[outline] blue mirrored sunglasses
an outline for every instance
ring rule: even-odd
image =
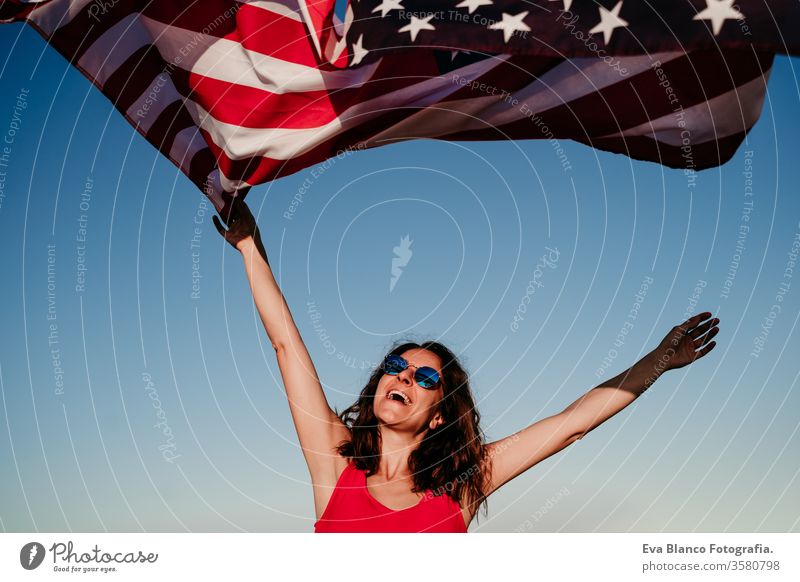
[[[428,389],[434,389],[440,381],[440,374],[433,368],[425,366],[417,368],[414,374],[414,379],[420,387]],[[383,362],[383,369],[386,374],[393,375],[397,375],[409,367],[409,363],[405,359],[400,356],[394,355],[388,355]]]

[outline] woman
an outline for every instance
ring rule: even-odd
[[[713,350],[720,319],[710,319],[711,313],[702,313],[673,328],[658,347],[628,370],[587,392],[560,413],[538,421],[510,437],[485,444],[466,374],[453,353],[437,342],[397,344],[372,374],[357,402],[339,415],[330,408],[312,362],[272,272],[254,219],[243,200],[234,200],[226,231],[215,215],[213,221],[220,234],[241,253],[255,303],[276,355],[298,437],[311,475],[317,521],[316,532],[373,532],[377,531],[464,532],[488,496],[515,477],[579,439],[633,402],[667,370],[681,368]]]

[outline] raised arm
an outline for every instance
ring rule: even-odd
[[[266,332],[275,350],[296,431],[313,481],[315,485],[336,485],[338,460],[334,449],[339,442],[349,438],[349,431],[328,404],[315,368],[293,319],[286,301],[273,276],[256,222],[243,200],[236,198],[225,230],[215,215],[213,221],[219,233],[241,253],[254,301]]]
[[[718,319],[705,320],[712,316],[710,312],[705,312],[689,319],[672,329],[659,346],[626,371],[590,390],[558,414],[545,418],[506,438],[487,445],[487,454],[490,460],[490,474],[488,480],[487,495],[536,464],[565,448],[625,408],[654,383],[665,371],[682,367],[704,356],[714,348],[717,342],[709,341],[720,331],[716,326]]]

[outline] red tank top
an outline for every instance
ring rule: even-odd
[[[434,533],[467,533],[460,506],[447,494],[436,497],[429,489],[417,505],[401,510],[393,510],[378,502],[369,492],[366,486],[366,473],[356,468],[353,462],[349,462],[339,478],[328,504],[321,517],[315,524],[315,533],[415,532]]]

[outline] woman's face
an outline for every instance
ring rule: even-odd
[[[374,412],[377,418],[381,423],[396,429],[405,429],[417,434],[436,427],[444,421],[437,411],[444,392],[440,381],[435,389],[427,389],[418,385],[414,378],[417,368],[426,366],[435,369],[442,378],[442,361],[435,353],[416,347],[400,354],[410,365],[398,375],[383,374],[379,381],[375,395]],[[399,391],[406,398],[401,398],[395,393]]]

